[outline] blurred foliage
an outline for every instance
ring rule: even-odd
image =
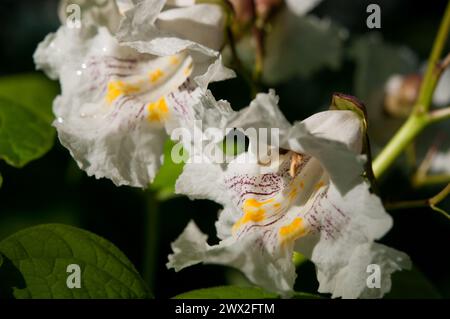
[[[273,85],[288,80],[294,76],[310,77],[313,73],[325,68],[329,68],[336,71],[341,65],[343,56],[343,45],[348,35],[347,30],[328,19],[322,19],[312,16],[307,16],[300,19],[290,12],[286,10],[273,21],[273,29],[268,34],[266,43],[267,47],[267,57],[265,61],[263,78],[268,84]]]
[[[156,198],[161,201],[166,200],[174,196],[175,192],[175,183],[178,177],[181,173],[184,165],[183,163],[174,163],[172,159],[171,152],[174,142],[168,140],[164,147],[164,162],[159,171],[154,181],[150,186],[150,190],[156,191]]]
[[[368,35],[357,38],[353,43],[349,51],[350,57],[355,61],[356,66],[354,77],[354,91],[355,95],[364,100],[369,100],[372,93],[383,88],[388,78],[394,74],[406,74],[417,71],[418,62],[416,57],[412,51],[406,47],[393,45],[383,41],[381,34],[377,33],[369,33]]]
[[[430,281],[414,266],[413,269],[408,271],[403,271],[394,273],[392,277],[392,290],[384,297],[387,299],[437,299],[442,298],[440,294]]]
[[[403,120],[387,116],[383,107],[384,99],[384,87],[388,79],[395,74],[404,75],[418,71],[418,60],[415,54],[411,50],[404,46],[391,44],[384,41],[380,33],[371,33],[356,38],[352,43],[348,51],[349,57],[355,61],[355,68],[353,80],[353,93],[365,103],[368,115],[369,123],[369,135],[373,146],[375,150],[386,143],[400,126]]]

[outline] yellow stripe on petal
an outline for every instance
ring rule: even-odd
[[[169,109],[165,98],[163,97],[158,100],[159,101],[149,103],[147,106],[148,115],[147,118],[150,122],[161,122],[167,118],[169,111]]]
[[[188,77],[191,75],[193,68],[193,66],[192,61],[184,70],[184,75]]]
[[[296,196],[297,198],[298,193],[298,189],[297,187],[293,187],[290,191],[288,195],[288,199],[291,201],[295,200]]]
[[[238,220],[232,227],[233,231],[237,230],[242,226],[250,222],[254,222],[254,223],[263,221],[265,218],[265,214],[264,210],[261,209],[256,211],[252,212],[245,213],[243,217]]]
[[[325,185],[324,181],[319,181],[319,182],[315,184],[314,188],[317,190],[324,186]]]
[[[296,217],[289,225],[283,226],[279,229],[279,234],[281,242],[284,243],[287,241],[293,241],[306,234],[307,231],[304,225],[303,219],[299,217]]]
[[[233,231],[235,231],[241,227],[241,226],[250,222],[254,223],[263,221],[265,218],[265,214],[266,210],[262,207],[273,202],[273,198],[265,201],[259,201],[253,198],[249,198],[244,202],[243,207],[243,213],[244,213],[243,217],[238,220],[233,226]]]
[[[174,55],[170,57],[169,60],[170,64],[175,66],[179,64],[180,62],[180,60],[178,56]]]
[[[158,69],[154,71],[149,73],[150,82],[153,83],[157,82],[160,79],[164,76],[164,72],[160,69]]]
[[[108,83],[106,98],[106,101],[110,104],[112,104],[118,97],[122,95],[126,95],[130,94],[137,93],[140,91],[140,87],[136,85],[128,84],[122,81],[112,81]]]
[[[269,199],[265,201],[259,201],[253,198],[248,198],[244,203],[243,207],[244,211],[246,210],[250,210],[253,208],[258,208],[262,207],[262,206],[270,203],[273,202],[273,199]]]

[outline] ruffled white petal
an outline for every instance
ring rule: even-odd
[[[205,89],[209,82],[227,79],[234,76],[234,72],[226,68],[222,65],[218,51],[223,44],[223,39],[225,18],[220,6],[204,4],[171,8],[161,11],[166,3],[162,0],[145,0],[140,2],[131,10],[127,11],[119,29],[117,36],[121,43],[134,48],[140,52],[161,56],[173,55],[187,50],[192,57],[195,65],[192,76],[199,86]]]
[[[176,193],[186,195],[192,199],[208,199],[213,200],[221,204],[225,205],[230,199],[227,192],[227,189],[223,183],[215,183],[223,177],[223,172],[220,166],[210,163],[206,163],[207,159],[203,158],[204,163],[189,163],[185,164],[183,171],[177,180],[176,185]],[[210,185],[216,185],[217,185],[213,187]]]
[[[234,78],[236,75],[234,71],[224,66],[221,55],[215,61],[210,64],[207,61],[207,68],[202,64],[197,69],[193,75],[196,83],[196,84],[205,91],[209,83],[221,81],[229,79]]]
[[[284,251],[280,251],[278,255],[275,255],[271,252],[266,251],[264,246],[254,246],[259,242],[256,235],[244,237],[238,242],[231,240],[224,240],[220,244],[212,246],[208,245],[207,241],[207,236],[200,231],[194,222],[190,222],[184,231],[180,236],[172,245],[173,254],[169,256],[168,268],[173,268],[178,271],[184,268],[199,263],[228,265],[244,272],[250,280],[267,289],[278,292],[285,296],[292,294],[292,289],[295,279],[295,268],[290,259],[291,255],[286,255]]]
[[[375,243],[365,243],[352,248],[351,253],[345,265],[335,274],[331,275],[318,267],[317,275],[320,285],[319,292],[326,293],[332,293],[332,298],[341,297],[346,299],[363,298],[380,298],[391,290],[392,283],[391,276],[395,271],[411,268],[411,262],[408,256],[404,253],[383,245]],[[369,277],[374,270],[369,265],[374,265],[380,269],[380,287],[369,287],[368,282]]]
[[[66,24],[68,16],[74,14],[73,5],[77,5],[80,9],[81,17],[81,28],[85,29],[91,27],[104,26],[108,28],[110,32],[115,32],[120,24],[121,17],[121,11],[125,10],[131,6],[130,3],[126,3],[127,0],[122,0],[118,1],[114,0],[99,1],[85,0],[61,0],[59,4],[59,8],[58,12],[60,20],[63,25]]]
[[[225,17],[220,6],[205,4],[198,4],[189,6],[176,8],[163,11],[158,17],[157,25],[159,29],[163,29],[170,33],[176,34],[178,37],[186,39],[217,51],[221,49],[224,41],[224,35]]]
[[[261,128],[276,128],[280,129],[280,134],[284,136],[286,135],[291,126],[280,110],[278,106],[279,97],[276,95],[274,90],[270,90],[269,94],[258,94],[248,107],[235,114],[231,119],[230,117],[229,125],[232,127],[238,127],[243,129],[252,128],[258,129]]]
[[[308,241],[298,240],[295,249],[312,260],[316,266],[319,284],[319,292],[331,293],[333,297],[356,298],[380,297],[391,289],[390,276],[392,272],[410,267],[410,260],[405,254],[372,242],[382,237],[392,226],[392,219],[385,211],[378,197],[370,193],[367,185],[362,182],[343,197],[336,189],[332,183],[324,190],[312,213],[314,217],[308,217],[319,226]],[[381,288],[369,288],[366,282],[369,275],[367,269],[370,264],[375,264],[379,266],[381,271]]]

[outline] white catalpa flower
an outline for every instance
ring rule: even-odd
[[[60,80],[62,93],[54,102],[54,112],[57,118],[55,123],[61,143],[68,148],[80,167],[90,175],[109,178],[117,185],[145,187],[152,181],[162,161],[163,145],[167,137],[167,121],[176,113],[183,114],[198,97],[211,81],[223,80],[233,75],[232,71],[222,68],[218,51],[222,40],[224,17],[219,6],[211,5],[195,5],[179,7],[159,0],[135,1],[135,6],[129,1],[80,1],[81,15],[80,27],[64,22],[56,33],[48,35],[38,48],[34,57],[37,68],[43,70],[49,77]]]
[[[192,221],[172,245],[173,254],[169,256],[168,267],[177,270],[199,263],[228,265],[241,270],[253,283],[286,296],[291,295],[296,276],[292,256],[295,250],[309,258],[316,266],[320,293],[331,293],[333,297],[354,298],[373,298],[382,296],[391,289],[391,272],[410,267],[410,259],[403,253],[374,242],[386,234],[392,225],[392,219],[386,212],[379,198],[369,192],[369,184],[362,178],[364,158],[361,154],[365,129],[360,116],[353,111],[339,109],[318,113],[301,122],[290,125],[278,109],[278,98],[272,93],[258,95],[248,108],[228,116],[228,127],[246,128],[280,128],[280,142],[282,151],[277,159],[267,164],[258,164],[258,158],[250,151],[242,153],[226,166],[213,163],[186,164],[176,186],[178,192],[187,195],[191,198],[210,199],[224,205],[216,226],[220,244],[210,246],[207,242],[207,238]],[[367,284],[367,266],[374,263],[380,267],[380,287],[370,289]],[[346,101],[346,96],[335,96],[336,101]]]
[[[282,10],[274,17],[271,30],[267,33],[265,42],[266,54],[264,61],[264,67],[263,78],[265,82],[273,85],[281,83],[293,77],[298,76],[306,77],[323,68],[337,69],[340,65],[343,55],[343,42],[348,38],[348,33],[346,29],[336,24],[326,17],[322,18],[309,14],[322,0],[287,0],[288,9]]]
[[[260,45],[264,47],[263,71],[262,80],[270,86],[277,85],[297,76],[306,77],[323,68],[330,68],[335,69],[339,67],[343,56],[343,42],[348,36],[347,30],[333,23],[330,19],[317,17],[309,14],[322,0],[293,0],[285,1],[285,5],[276,10],[284,2],[279,0],[250,0],[246,1],[236,0],[231,2],[235,9],[238,22],[244,25],[236,28],[236,38],[239,39],[236,46],[239,57],[248,70],[255,66],[255,53]],[[247,24],[253,21],[250,13],[254,11],[253,6],[262,11],[261,15],[268,18],[266,22],[269,27],[259,39],[249,32],[245,33],[248,29]],[[231,50],[226,50],[224,54],[231,61]],[[254,1],[254,6],[244,4]],[[269,15],[266,11],[274,13]]]

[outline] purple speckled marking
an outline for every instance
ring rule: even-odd
[[[343,211],[331,202],[328,198],[328,187],[316,195],[316,196],[310,210],[304,215],[306,219],[313,229],[318,232],[323,232],[325,236],[325,239],[334,239],[341,234],[341,228],[350,221],[350,217],[346,215]],[[327,203],[330,209],[326,209],[323,204]]]
[[[278,172],[269,174],[251,176],[247,174],[240,174],[229,178],[225,180],[226,185],[233,191],[238,199],[237,207],[239,208],[249,194],[264,197],[270,196],[282,190],[295,180],[309,161],[312,157],[304,155],[304,158],[297,171],[297,175],[293,178],[289,175],[290,160],[283,162]],[[342,227],[350,221],[350,217],[338,207],[328,199],[328,187],[325,187],[317,192],[310,207],[305,213],[303,218],[307,221],[311,228],[311,233],[323,233],[325,240],[335,240],[342,232]],[[236,235],[237,241],[248,232],[264,229],[257,241],[257,246],[270,243],[272,248],[276,249],[278,235],[277,234],[278,226],[275,224],[280,224],[286,216],[285,212],[290,208],[286,207],[275,214],[268,217],[264,223],[249,223],[241,227]]]

